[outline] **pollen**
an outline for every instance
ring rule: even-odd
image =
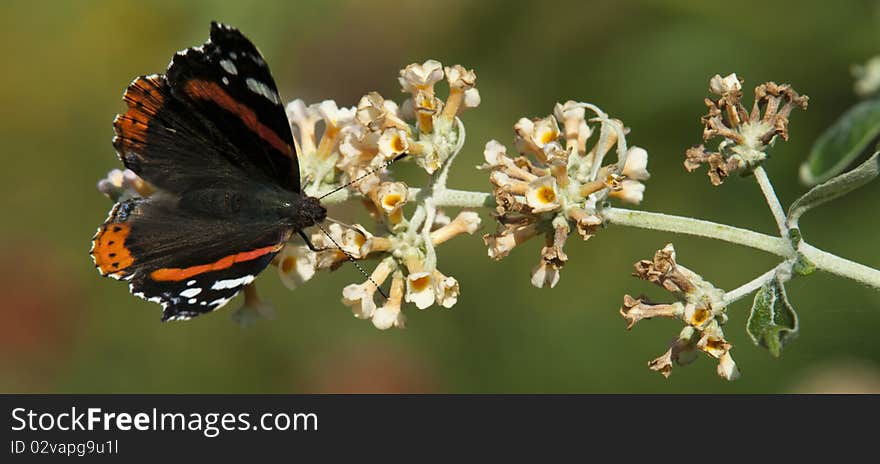
[[[554,131],[548,130],[543,133],[540,139],[542,146],[547,144],[551,142],[556,139],[557,135],[558,134]]]

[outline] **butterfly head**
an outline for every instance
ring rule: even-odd
[[[297,227],[299,229],[311,226],[323,222],[327,215],[327,211],[325,207],[321,205],[320,200],[314,197],[306,196],[302,196],[298,205],[294,204],[288,210],[288,215]]]

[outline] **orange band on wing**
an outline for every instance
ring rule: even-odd
[[[163,268],[153,271],[149,276],[156,281],[180,281],[202,273],[226,269],[236,263],[256,259],[269,253],[276,252],[282,248],[284,244],[279,244],[239,253],[227,256],[212,263],[184,268]]]
[[[136,78],[127,89],[123,97],[128,106],[128,111],[123,115],[118,115],[114,121],[114,125],[116,136],[114,143],[119,151],[123,153],[131,151],[136,152],[142,150],[146,141],[149,123],[160,111],[164,103],[167,84],[162,76],[155,75]]]
[[[103,226],[93,240],[93,247],[91,253],[97,268],[102,275],[109,275],[118,278],[126,273],[123,271],[134,263],[134,259],[130,252],[125,245],[125,241],[130,232],[130,228],[129,224],[123,223],[110,223]]]
[[[235,100],[219,86],[215,83],[202,80],[192,80],[186,83],[185,92],[194,98],[209,100],[214,102],[226,110],[238,116],[247,127],[256,133],[264,140],[284,154],[293,157],[293,148],[281,139],[273,130],[261,123],[253,110]]]

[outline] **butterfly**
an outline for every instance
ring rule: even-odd
[[[295,232],[311,243],[301,230],[324,221],[327,212],[317,199],[302,192],[296,150],[288,120],[270,70],[260,52],[238,29],[213,21],[207,43],[175,53],[165,73],[135,78],[123,95],[128,111],[115,117],[113,146],[124,165],[157,189],[148,198],[132,198],[116,203],[92,240],[91,255],[99,274],[128,282],[131,294],[163,306],[162,321],[189,319],[222,307],[264,270]]]

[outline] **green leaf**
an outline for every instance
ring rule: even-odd
[[[813,188],[793,203],[789,209],[787,222],[790,228],[796,228],[801,215],[807,211],[815,207],[844,195],[868,183],[880,175],[880,152],[876,152],[871,158],[852,170],[831,179]]]
[[[811,149],[808,159],[801,165],[800,172],[801,181],[810,186],[821,183],[842,172],[865,152],[869,146],[880,134],[880,99],[873,99],[861,102],[850,109],[818,138]]]
[[[797,252],[796,259],[792,267],[792,272],[798,275],[805,276],[809,275],[815,272],[817,268],[816,264],[809,260],[806,256],[799,252]]]
[[[784,286],[778,278],[774,278],[763,286],[756,294],[747,325],[747,332],[755,344],[767,348],[774,357],[778,357],[783,346],[795,338],[798,331],[798,316],[788,301]]]

